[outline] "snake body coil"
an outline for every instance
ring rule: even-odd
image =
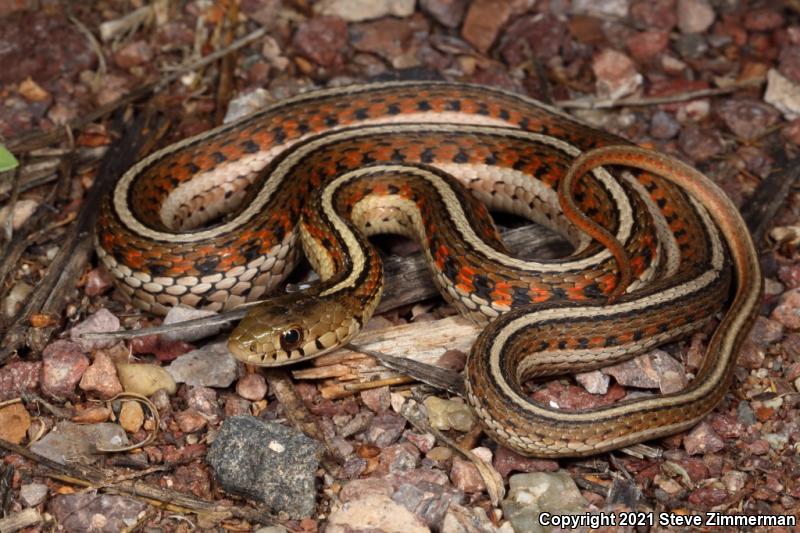
[[[160,314],[179,303],[219,310],[261,297],[281,282],[297,261],[297,237],[322,281],[307,291],[275,297],[253,308],[232,335],[228,345],[238,358],[253,365],[282,365],[315,357],[347,342],[371,316],[380,298],[384,280],[380,258],[366,237],[375,233],[394,232],[420,240],[441,293],[465,316],[487,325],[472,349],[466,369],[467,396],[484,428],[499,442],[528,455],[551,457],[589,455],[679,431],[697,422],[719,403],[731,382],[736,352],[750,325],[761,294],[761,277],[755,250],[737,210],[710,180],[674,159],[634,147],[613,136],[581,124],[565,114],[524,97],[482,87],[445,83],[411,82],[348,87],[305,94],[277,104],[247,118],[162,149],[128,170],[102,207],[97,234],[97,252],[122,289],[140,307]],[[697,329],[726,307],[696,378],[681,392],[622,402],[581,412],[568,412],[532,402],[522,385],[531,378],[584,371],[618,362]],[[574,244],[575,253],[557,261],[524,261],[508,255],[485,207],[514,213],[556,229]]]

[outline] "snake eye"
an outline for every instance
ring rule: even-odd
[[[299,346],[303,339],[303,332],[298,326],[294,326],[283,331],[280,335],[280,344],[283,349],[287,351],[291,351]]]

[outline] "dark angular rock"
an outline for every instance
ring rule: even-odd
[[[322,449],[321,445],[295,430],[274,422],[265,422],[251,416],[237,416],[225,420],[207,456],[207,461],[214,470],[217,479],[225,490],[263,502],[275,512],[285,511],[291,518],[301,518],[309,516],[315,511],[315,495],[314,478]]]

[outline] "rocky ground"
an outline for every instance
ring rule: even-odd
[[[637,527],[604,525],[594,531],[724,531],[710,526],[689,526],[681,517],[711,511],[744,515],[797,515],[800,508],[800,255],[800,195],[791,181],[800,133],[800,4],[794,1],[694,0],[342,0],[116,1],[0,0],[0,136],[22,163],[19,169],[1,174],[0,323],[8,334],[24,315],[24,340],[3,339],[0,377],[0,531],[283,531],[490,532],[559,531],[538,525],[538,513],[640,513]],[[755,192],[774,173],[780,209],[757,231],[766,288],[760,315],[739,357],[735,383],[722,406],[693,430],[648,444],[661,454],[639,457],[617,452],[586,460],[537,460],[520,457],[480,435],[464,402],[396,377],[379,387],[345,392],[339,376],[316,369],[295,373],[295,385],[251,372],[228,356],[223,343],[194,336],[150,335],[126,340],[81,338],[80,333],[149,327],[161,322],[124,304],[93,256],[87,256],[56,308],[25,309],[75,230],[100,162],[118,135],[120,110],[163,117],[158,146],[204,131],[230,116],[303,91],[398,76],[466,81],[499,87],[548,101],[601,128],[683,159],[712,177],[745,212]],[[541,385],[534,393],[536,400],[568,409],[591,407],[639,394],[680,390],[698,367],[708,335],[708,330],[622,365]],[[374,319],[371,329],[441,320],[453,311],[436,301],[400,307]],[[444,342],[437,353],[440,366],[463,367],[464,352]],[[482,471],[439,436],[453,439],[492,466]],[[312,423],[315,440],[290,426],[300,413]],[[407,414],[409,404],[424,412],[422,423]],[[414,248],[390,240],[386,246],[402,253]],[[166,320],[179,321],[196,314],[178,311]],[[792,527],[755,527],[752,531],[791,531]],[[210,55],[224,49],[236,49],[220,59]]]

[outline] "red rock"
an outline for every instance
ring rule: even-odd
[[[770,446],[769,442],[763,439],[759,439],[747,445],[747,451],[754,455],[763,455],[770,451]]]
[[[94,361],[82,375],[79,385],[79,389],[89,392],[96,392],[101,399],[110,399],[124,391],[117,375],[116,369],[109,355],[105,351],[99,350],[94,353]]]
[[[236,391],[241,397],[251,401],[257,401],[262,399],[266,396],[268,388],[265,379],[261,374],[248,373],[237,381]]]
[[[628,38],[626,45],[631,54],[634,59],[640,62],[646,62],[651,60],[667,48],[669,41],[669,32],[665,30],[649,30],[647,31],[639,32]]]
[[[201,499],[210,500],[212,496],[211,487],[211,478],[206,466],[197,464],[178,466],[170,477],[171,484],[164,483],[164,486],[183,493],[192,494]],[[166,482],[168,478],[166,477],[161,480]]]
[[[130,347],[132,354],[136,355],[143,354],[152,354],[157,348],[159,337],[158,335],[146,335],[133,338],[130,342]]]
[[[661,392],[667,394],[684,388],[686,384],[686,379],[683,367],[674,359],[662,350],[657,349],[633,359],[602,369],[603,372],[613,376],[620,385],[642,388],[659,388]]]
[[[410,470],[417,467],[420,457],[420,452],[411,442],[403,442],[386,447],[381,451],[378,468],[374,472],[379,475],[393,472]]]
[[[513,92],[521,92],[520,88],[512,77],[508,73],[506,69],[491,64],[487,69],[477,68],[469,80],[470,82],[483,85],[496,87]],[[415,322],[420,321],[418,317]]]
[[[764,349],[759,347],[748,338],[742,343],[737,360],[739,364],[745,368],[752,369],[756,369],[761,368],[765,358],[765,353]]]
[[[403,432],[403,437],[413,444],[423,453],[428,453],[435,446],[436,440],[434,436],[429,433],[419,434],[407,430]]]
[[[574,376],[576,381],[581,385],[589,392],[593,394],[605,394],[608,390],[610,384],[610,380],[609,376],[597,370],[580,373]]]
[[[464,16],[467,5],[467,0],[420,0],[420,7],[443,25],[450,28],[457,28],[460,24]]]
[[[690,125],[682,129],[679,138],[679,144],[683,152],[696,162],[702,162],[707,160],[724,152],[725,148],[721,137],[718,131]]]
[[[131,344],[131,349],[134,354],[153,354],[160,362],[167,362],[175,360],[182,355],[195,349],[194,345],[182,340],[167,340],[163,336],[155,335],[147,335],[132,339]]]
[[[69,341],[60,340],[52,343],[45,348],[42,354],[42,376],[41,386],[44,393],[55,398],[70,398],[74,396],[75,388],[84,373],[89,366],[89,360],[82,352],[79,345]]]
[[[725,414],[715,413],[710,416],[708,420],[709,423],[715,432],[725,440],[730,440],[739,438],[744,431],[744,426],[733,417]]]
[[[784,76],[795,83],[800,83],[800,46],[786,46],[781,51],[779,59],[779,64],[778,71]]]
[[[513,21],[503,33],[497,48],[500,55],[508,65],[518,65],[529,60],[531,55],[536,58],[545,61],[559,54],[569,40],[569,28],[563,20],[551,15],[525,15]]]
[[[720,483],[717,483],[699,488],[691,492],[688,497],[688,501],[692,504],[705,509],[709,509],[720,505],[728,500],[728,493]]]
[[[688,80],[672,78],[652,82],[647,92],[648,96],[654,97],[663,96],[670,96],[690,92],[701,90],[709,88],[708,82],[698,80]]]
[[[250,413],[250,402],[242,398],[232,394],[224,396],[224,407],[223,409],[225,417],[244,415]]]
[[[702,422],[689,432],[684,439],[684,446],[688,454],[692,455],[718,452],[724,448],[724,443],[707,422]]]
[[[0,401],[8,400],[19,396],[22,394],[35,392],[39,385],[41,373],[42,362],[33,362],[13,361],[0,368]]]
[[[485,485],[476,466],[470,462],[462,459],[458,457],[454,457],[450,473],[450,479],[455,487],[467,493],[476,493],[486,490]]]
[[[596,93],[602,98],[616,99],[633,93],[642,83],[642,76],[636,71],[635,66],[628,56],[615,50],[607,48],[598,53],[592,60],[592,69],[596,78]]]
[[[609,40],[603,31],[604,23],[602,19],[591,16],[576,14],[569,18],[568,25],[570,35],[578,42],[583,44],[600,48],[608,46]]]
[[[422,15],[417,14],[406,19],[397,19],[389,17],[369,22],[354,24],[350,26],[350,43],[357,50],[376,54],[387,60],[396,68],[405,68],[417,65],[416,52],[418,45],[418,41],[428,33],[428,22]]]
[[[755,409],[755,414],[757,419],[761,422],[765,422],[773,417],[775,413],[774,409],[770,407],[761,406]]]
[[[520,472],[524,473],[539,472],[554,472],[559,469],[559,465],[557,461],[526,457],[519,454],[502,446],[498,446],[496,450],[493,462],[493,466],[504,479],[512,472]]]
[[[212,417],[217,416],[218,410],[217,392],[212,388],[204,386],[193,386],[186,394],[186,402],[187,406],[196,410],[200,413]]]
[[[751,141],[761,136],[780,120],[780,114],[771,106],[760,102],[747,100],[734,100],[728,99],[716,105],[716,111],[733,133],[745,141]]]
[[[146,64],[153,60],[154,52],[151,46],[146,41],[139,40],[128,43],[114,53],[114,61],[119,67],[125,69]]]
[[[743,24],[746,29],[753,31],[767,31],[774,30],[784,25],[784,18],[781,12],[775,9],[767,8],[759,9],[748,9],[745,13]]]
[[[361,400],[371,411],[377,414],[386,411],[391,407],[390,400],[390,392],[388,386],[365,390],[360,393]]]
[[[119,341],[114,339],[104,340],[93,340],[81,338],[81,334],[86,333],[103,333],[116,331],[120,329],[120,323],[119,319],[106,309],[102,308],[93,314],[87,317],[81,322],[70,329],[70,337],[74,342],[78,343],[84,352],[89,352],[96,349],[111,347]]]
[[[174,417],[180,429],[184,433],[193,433],[198,431],[205,427],[207,423],[206,419],[193,409],[186,409],[186,410],[175,413]]]
[[[474,0],[469,6],[461,31],[463,38],[480,52],[485,54],[489,51],[503,25],[507,22],[512,13],[512,3],[508,0]]]
[[[390,411],[374,416],[365,433],[365,441],[380,448],[384,448],[395,442],[403,432],[406,422],[404,418]]]
[[[703,33],[713,24],[715,17],[715,13],[708,0],[678,0],[677,5],[677,22],[681,32],[686,34],[697,33]]]
[[[97,296],[105,292],[113,286],[113,279],[105,268],[94,268],[87,274],[86,283],[84,289],[87,296]]]
[[[613,384],[605,395],[597,395],[589,393],[581,387],[573,385],[565,385],[559,382],[553,381],[547,383],[546,387],[539,389],[532,394],[532,398],[536,401],[544,405],[550,405],[554,403],[561,409],[570,410],[577,410],[603,406],[610,404],[624,397],[625,395],[625,389],[618,384]]]
[[[631,19],[643,27],[664,29],[668,30],[673,28],[677,23],[677,18],[675,8],[675,0],[635,0],[631,5],[629,11]]]
[[[343,66],[344,61],[344,54],[347,48],[348,30],[347,24],[343,19],[333,16],[324,16],[308,19],[300,24],[293,38],[293,44],[300,54],[323,67],[330,68]]]
[[[697,458],[684,458],[686,459],[676,460],[677,463],[684,468],[693,482],[698,482],[709,477],[709,469],[704,463],[703,459]]]
[[[782,265],[778,268],[778,278],[787,288],[796,288],[800,287],[800,264],[788,264]]]
[[[773,310],[770,317],[790,329],[796,330],[800,328],[800,289],[791,289],[782,295],[777,306]]]

